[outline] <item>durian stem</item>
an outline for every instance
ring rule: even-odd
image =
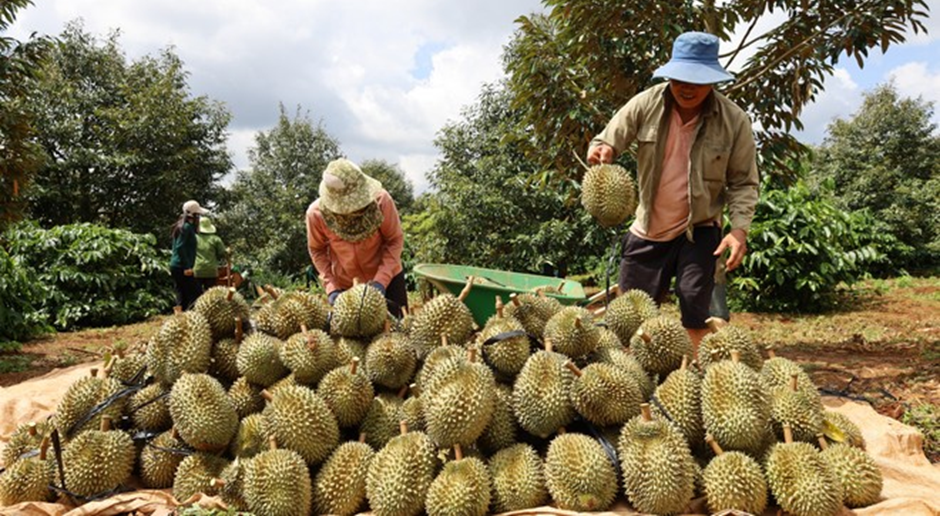
[[[353,357],[351,361],[351,374],[354,375],[357,373],[357,370],[360,360],[358,357]]]
[[[265,291],[264,290],[261,286],[257,285],[255,287],[257,296],[260,298],[264,296],[265,295]]]
[[[180,315],[183,311],[182,307],[179,305],[177,305],[173,307],[174,313],[174,315]]]
[[[682,360],[680,367],[680,370],[686,370],[688,366],[689,362],[689,356],[687,355],[683,355]]]
[[[517,293],[514,293],[510,294],[510,300],[514,306],[519,307],[521,303],[520,302],[518,298],[518,294]]]
[[[776,354],[773,348],[769,347],[767,347],[767,353],[769,358],[775,358],[776,356]]]
[[[101,419],[100,426],[100,430],[104,432],[110,431],[111,427],[111,416],[107,415],[103,415]]]
[[[264,290],[275,300],[279,297],[277,292],[272,285],[269,284],[264,286]]]
[[[391,329],[391,321],[388,319],[386,319],[384,325],[384,333],[390,333]]]
[[[91,368],[90,371],[90,376],[94,378],[95,377],[97,377],[98,368]]]
[[[210,487],[211,487],[215,489],[220,489],[224,487],[226,483],[224,479],[218,478],[213,478],[210,482]]]
[[[409,389],[409,385],[405,385],[400,388],[400,389],[397,395],[399,398],[404,399]]]
[[[359,285],[361,282],[359,278],[358,277],[354,277],[353,280],[353,285],[354,287]]]
[[[641,411],[641,415],[644,421],[652,421],[652,416],[649,403],[644,403],[640,405]]]
[[[29,422],[28,425],[27,430],[28,434],[32,437],[35,437],[37,434],[37,426],[35,422]]]
[[[318,342],[314,334],[310,333],[304,333],[309,351],[313,353],[317,350],[318,346]]]
[[[458,461],[463,459],[463,454],[462,449],[460,444],[459,443],[454,445],[455,456],[455,460],[459,460]]]
[[[504,317],[503,309],[504,311],[504,305],[501,298],[502,297],[496,296],[495,306],[497,315],[500,319]]]
[[[790,387],[793,392],[796,392],[798,389],[798,374],[792,374],[791,377],[790,383]]]
[[[266,401],[270,402],[273,400],[273,396],[271,392],[266,389],[265,389],[261,391],[261,395]]]
[[[415,397],[420,396],[419,386],[415,383],[413,383],[408,386],[409,387],[409,391],[412,397]]]
[[[308,329],[305,323],[300,323],[300,327],[301,333],[305,336],[307,336],[308,333]]]
[[[46,459],[48,448],[50,444],[50,436],[45,436],[42,440],[40,444],[40,448],[39,459],[44,462]]]
[[[447,336],[442,334],[441,337],[441,344],[442,346],[446,346],[448,345],[448,341]]]
[[[227,301],[232,301],[233,298],[236,291],[235,287],[230,287],[227,292],[227,296],[226,297]]]
[[[574,322],[574,326],[579,330],[583,329],[583,324],[581,318],[582,317],[576,317]]]
[[[401,420],[399,424],[400,426],[400,434],[403,435],[407,434],[408,430],[407,421],[405,420]]]
[[[409,311],[408,307],[404,306],[402,306],[401,309],[401,311],[403,318],[408,316],[409,315]]]
[[[240,344],[242,340],[243,336],[243,322],[241,317],[235,317],[235,338],[236,344]]]
[[[740,351],[738,350],[731,350],[730,352],[731,360],[736,363],[740,362]]]
[[[473,286],[474,276],[468,276],[466,284],[460,293],[458,297],[459,301],[463,302],[469,294]]]
[[[177,428],[174,425],[171,429],[171,436],[176,440],[182,440]]]
[[[366,434],[365,432],[361,432],[360,431],[358,443],[365,443],[366,438]]]
[[[636,333],[636,335],[643,339],[647,344],[651,342],[653,339],[651,335],[647,332],[641,328],[639,328]]]
[[[821,434],[817,434],[817,439],[821,450],[825,451],[828,447],[828,442],[823,434],[819,433]]]
[[[705,437],[706,442],[710,445],[716,456],[720,456],[723,452],[723,451],[718,442],[715,440],[711,434],[707,434]]]
[[[556,432],[557,435],[564,435],[567,431],[565,427],[563,425],[561,428],[560,426]]]
[[[791,426],[787,423],[783,423],[784,442],[788,444],[793,442],[793,438]]]
[[[274,450],[278,449],[278,445],[277,440],[275,435],[272,434],[268,436],[268,445],[270,450]]]
[[[476,348],[472,346],[470,346],[467,350],[467,358],[468,362],[473,363],[476,361]]]
[[[552,352],[553,350],[553,345],[550,338],[545,338],[544,345],[546,351],[548,352]]]
[[[574,373],[577,377],[581,377],[583,373],[572,361],[568,360],[566,360],[564,364],[564,366]]]

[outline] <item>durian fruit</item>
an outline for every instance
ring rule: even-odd
[[[700,443],[705,436],[701,407],[701,387],[702,381],[700,376],[687,367],[688,360],[685,356],[679,369],[674,371],[657,387],[654,396],[658,403],[652,405],[653,412],[658,415],[672,420],[681,431],[688,442],[696,449],[695,443]]]
[[[644,401],[648,400],[653,394],[657,385],[636,358],[625,349],[621,348],[610,348],[601,350],[596,355],[597,361],[614,365],[618,367],[634,377],[640,387]]]
[[[256,314],[255,321],[259,330],[282,340],[286,340],[292,335],[301,331],[302,325],[310,329],[325,329],[329,312],[329,307],[323,299],[308,292],[298,290],[280,293],[273,301],[263,306]]]
[[[235,437],[231,441],[229,450],[232,456],[239,458],[250,458],[267,449],[269,432],[267,428],[265,419],[262,414],[256,413],[244,417],[240,420]]]
[[[614,332],[607,328],[603,327],[599,327],[600,335],[595,353],[592,357],[592,361],[597,361],[595,358],[597,353],[602,350],[615,349],[624,349],[623,345],[619,337]]]
[[[212,480],[212,487],[217,490],[223,502],[237,511],[247,511],[248,507],[243,495],[245,461],[236,457],[232,462],[223,469],[219,477]]]
[[[600,444],[589,436],[575,433],[565,433],[555,437],[550,444],[545,458],[544,471],[547,486],[552,498],[561,509],[581,512],[590,511],[603,511],[610,507],[616,497],[618,489],[617,474],[611,461]]]
[[[700,367],[704,370],[713,363],[723,360],[730,359],[730,350],[737,350],[740,354],[740,361],[756,371],[760,371],[763,361],[759,349],[747,331],[742,328],[728,324],[720,324],[716,318],[709,318],[706,322],[713,331],[703,337],[699,347],[697,356]]]
[[[850,419],[841,413],[824,408],[823,415],[823,432],[830,443],[843,443],[864,450],[866,449],[866,444],[860,428]]]
[[[465,348],[448,343],[446,337],[442,337],[442,344],[431,351],[425,358],[420,368],[416,374],[414,383],[420,391],[423,387],[429,378],[433,376],[440,365],[447,363],[452,359],[466,359],[467,353]]]
[[[195,453],[186,457],[178,466],[173,483],[173,496],[182,503],[198,493],[203,493],[209,496],[215,496],[219,494],[218,485],[212,481],[221,476],[223,470],[231,463],[227,460],[215,455],[204,453]]]
[[[176,314],[164,322],[158,332],[151,337],[146,350],[146,360],[148,372],[167,388],[171,387],[183,373],[206,373],[211,363],[212,343],[212,334],[210,324],[201,313],[194,311],[187,311]]]
[[[175,427],[184,441],[195,449],[201,451],[218,451],[224,449],[235,435],[239,420],[233,404],[219,381],[206,374],[184,374],[174,385],[170,392],[169,408]]]
[[[496,383],[493,416],[477,443],[482,450],[490,454],[513,445],[517,442],[518,425],[512,409],[512,386]]]
[[[558,429],[571,423],[577,413],[570,401],[569,394],[575,375],[564,366],[567,356],[552,351],[552,342],[548,339],[545,343],[546,349],[532,354],[517,377],[513,387],[513,411],[521,427],[527,432],[538,437],[545,438],[554,433]]]
[[[564,307],[557,299],[548,296],[525,293],[521,294],[514,293],[510,295],[510,303],[505,308],[505,315],[516,318],[530,335],[540,338],[544,335],[545,326],[548,320]]]
[[[673,514],[685,512],[694,494],[695,463],[685,439],[676,427],[662,419],[653,419],[648,404],[641,406],[641,415],[633,419],[623,427],[618,443],[618,450],[625,491],[631,504],[639,512],[659,514]]]
[[[635,378],[616,366],[604,363],[592,363],[582,370],[569,360],[564,365],[575,374],[570,391],[570,401],[577,412],[586,420],[600,426],[621,425],[640,413],[640,404],[644,402],[641,389]]]
[[[786,358],[777,356],[772,349],[768,349],[769,358],[765,360],[760,370],[760,372],[768,388],[772,388],[790,385],[793,374],[797,375],[797,386],[800,391],[808,393],[817,393],[819,392],[809,376],[800,365],[793,361]]]
[[[235,336],[217,340],[213,343],[211,364],[208,373],[213,376],[228,383],[234,382],[240,376],[237,366],[237,356],[239,348],[244,336],[243,331],[243,322],[239,317],[236,321],[236,327]]]
[[[633,354],[645,370],[652,374],[659,374],[662,379],[671,372],[680,367],[683,356],[692,355],[693,351],[691,339],[682,324],[677,318],[667,315],[660,315],[643,322],[630,342]]]
[[[594,351],[600,338],[600,330],[594,323],[592,313],[584,308],[569,306],[560,310],[545,323],[544,338],[552,341],[556,351],[572,358],[580,358]]]
[[[636,186],[630,174],[620,165],[604,163],[589,167],[583,178],[581,188],[581,203],[585,210],[595,218],[602,227],[613,227],[622,224],[633,214],[637,206]]]
[[[437,346],[441,343],[441,338],[445,336],[450,344],[463,345],[470,337],[474,329],[474,322],[472,314],[467,306],[463,302],[472,287],[473,280],[472,275],[459,297],[448,293],[439,294],[423,306],[422,310],[416,314],[409,337],[414,348],[420,358],[424,357]]]
[[[477,440],[490,423],[494,410],[495,388],[495,380],[491,371],[486,365],[476,361],[475,348],[470,348],[467,353],[468,360],[450,360],[453,366],[444,371],[438,371],[422,389],[422,407],[428,435],[440,448],[449,448],[457,444],[468,446]]]
[[[294,375],[290,374],[275,383],[267,388],[266,390],[272,394],[276,393],[279,390],[284,387],[301,385],[296,381]]]
[[[863,450],[846,444],[829,445],[824,436],[820,434],[817,440],[822,450],[821,455],[836,475],[842,488],[844,504],[851,508],[864,507],[879,502],[883,484],[883,479],[881,471],[874,461],[872,457]]]
[[[146,487],[156,489],[160,489],[172,487],[177,469],[184,458],[192,453],[192,449],[181,439],[174,428],[158,435],[151,441],[147,443],[140,453],[140,476]]]
[[[733,451],[725,453],[709,434],[704,438],[711,446],[716,456],[708,464],[702,473],[702,479],[709,510],[714,513],[730,510],[742,511],[752,514],[762,514],[767,506],[768,496],[767,484],[761,467],[755,459],[741,452]]]
[[[111,418],[106,416],[101,419],[101,429],[82,432],[69,442],[62,454],[65,484],[72,493],[85,497],[90,497],[113,490],[128,480],[132,472],[136,457],[136,449],[131,437],[122,431],[110,430]]]
[[[513,378],[520,371],[530,354],[530,340],[522,325],[517,319],[504,315],[504,308],[501,298],[497,297],[496,304],[496,314],[488,320],[479,334],[477,341],[481,345],[483,358],[494,370],[498,374],[507,378]]]
[[[355,357],[364,362],[368,347],[372,339],[359,339],[343,337],[339,337],[335,339],[335,350],[336,358],[338,363],[347,364]]]
[[[54,480],[53,475],[54,469],[47,460],[47,451],[50,439],[46,437],[41,441],[39,455],[35,457],[25,458],[8,465],[0,475],[0,507],[13,505],[29,501],[42,502],[51,501],[53,497],[49,486]]]
[[[170,392],[161,384],[157,382],[143,388],[131,397],[127,407],[132,419],[135,428],[155,432],[161,432],[170,428],[173,423],[169,410],[167,398]]]
[[[389,316],[385,297],[380,291],[370,285],[358,283],[357,279],[353,287],[341,293],[334,302],[330,324],[330,333],[337,336],[369,338],[382,332]]]
[[[774,387],[771,391],[771,414],[777,436],[782,438],[782,425],[787,422],[792,429],[795,441],[814,442],[817,434],[821,432],[823,424],[822,405],[817,391],[810,392],[798,390],[798,384],[799,378],[797,374],[792,374],[790,385]]]
[[[409,396],[401,404],[399,408],[399,420],[406,422],[408,427],[416,431],[426,431],[427,426],[424,416],[424,404],[414,383],[409,386]]]
[[[256,456],[245,463],[243,473],[243,496],[249,512],[267,516],[291,516],[300,514],[305,515],[310,513],[312,505],[312,484],[308,467],[301,455],[291,449],[278,449],[276,440],[272,439],[272,448]]]
[[[400,434],[389,441],[382,449],[377,452],[370,463],[366,478],[366,494],[372,512],[377,516],[415,516],[423,511],[428,490],[434,478],[436,463],[434,446],[428,436],[422,432],[409,432],[405,425],[401,425]]]
[[[349,366],[337,367],[325,375],[317,387],[317,392],[323,399],[335,416],[340,428],[357,427],[365,417],[375,395],[373,386],[366,375],[358,369],[359,359],[354,357],[350,362]]]
[[[205,291],[197,299],[193,307],[193,311],[200,313],[205,317],[209,324],[213,340],[217,341],[223,339],[233,337],[236,330],[235,323],[236,317],[243,321],[250,319],[250,307],[241,294],[238,293],[234,287],[216,286]]]
[[[262,392],[268,402],[262,413],[266,421],[267,427],[280,446],[297,452],[309,465],[316,465],[326,459],[339,443],[339,427],[336,419],[323,399],[313,390],[304,386],[297,385],[283,387],[273,394]]]
[[[289,374],[289,371],[280,359],[279,348],[285,343],[281,340],[261,332],[255,332],[248,336],[240,345],[236,358],[236,363],[239,373],[252,383],[264,387],[269,387]]]
[[[81,378],[69,386],[56,408],[54,421],[60,436],[69,439],[82,432],[99,428],[103,417],[107,416],[115,421],[120,419],[126,406],[126,398],[117,398],[106,407],[90,418],[86,417],[98,406],[124,390],[123,386],[116,380],[105,377],[97,377],[97,369],[93,368],[89,377]]]
[[[261,395],[261,388],[251,383],[244,377],[239,377],[231,386],[227,393],[239,418],[243,418],[250,414],[261,412],[264,407],[264,400]]]
[[[659,315],[659,310],[653,298],[647,292],[637,289],[630,289],[623,293],[608,304],[604,317],[607,327],[616,334],[622,343],[629,343],[642,323]]]
[[[491,492],[491,484],[488,470],[483,461],[475,457],[464,458],[460,445],[454,445],[455,453],[455,460],[446,463],[441,471],[431,483],[426,496],[426,511],[429,516],[450,515],[482,516],[487,514],[490,502]]]
[[[366,434],[366,443],[376,450],[383,448],[390,440],[399,434],[401,410],[407,388],[402,388],[398,395],[386,393],[379,393],[372,401],[368,411],[360,426],[360,432]]]
[[[40,446],[44,439],[49,436],[55,427],[51,420],[45,420],[38,422],[31,422],[20,424],[10,436],[3,450],[2,457],[3,467],[10,468],[16,461],[38,455],[40,450]]]
[[[488,468],[491,476],[493,488],[493,506],[494,512],[502,513],[541,506],[548,502],[548,493],[544,478],[542,460],[532,446],[522,443],[502,449],[489,457]]]
[[[336,357],[335,344],[332,339],[326,332],[317,329],[308,331],[306,327],[302,327],[301,332],[293,335],[276,348],[280,362],[291,371],[297,383],[315,387],[325,375],[339,364]]]
[[[369,445],[365,444],[365,435],[360,435],[359,441],[352,441],[344,443],[335,450],[320,469],[313,482],[313,506],[316,514],[333,514],[343,516],[356,514],[366,501],[366,475],[375,452]]]
[[[760,456],[767,443],[767,437],[770,430],[770,405],[766,385],[759,374],[738,361],[738,353],[735,349],[732,353],[732,360],[726,360],[713,364],[706,370],[701,391],[702,414],[706,432],[712,435],[723,449],[743,451],[753,456]]]
[[[147,374],[146,356],[144,352],[138,352],[127,354],[122,350],[118,350],[112,358],[108,366],[110,373],[108,376],[120,382],[124,385],[140,384],[146,378]]]
[[[417,359],[413,350],[404,336],[400,334],[387,332],[380,335],[369,345],[365,359],[365,369],[370,380],[377,385],[390,389],[398,389],[409,384],[417,367]]]
[[[834,470],[812,444],[801,442],[793,442],[789,426],[784,425],[784,443],[777,443],[769,450],[764,465],[766,478],[771,491],[781,509],[794,516],[824,516],[835,515],[841,512],[843,496],[840,481]]]

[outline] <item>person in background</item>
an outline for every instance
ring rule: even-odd
[[[208,213],[196,200],[189,200],[182,205],[182,214],[173,227],[171,234],[173,240],[170,267],[171,275],[174,281],[177,297],[177,304],[184,310],[190,309],[201,292],[199,284],[193,273],[197,247],[196,229],[198,225],[200,216]]]
[[[389,311],[394,317],[401,317],[403,308],[407,308],[407,294],[401,257],[404,241],[400,218],[394,200],[378,181],[364,174],[358,166],[346,159],[339,159],[329,162],[319,186],[319,198],[310,205],[306,212],[308,251],[332,306],[340,292],[353,287],[354,278],[379,290],[386,298]]]
[[[217,284],[219,267],[227,263],[227,252],[223,241],[216,233],[216,228],[209,217],[201,217],[197,234],[197,250],[193,269],[194,277],[199,281],[202,293]]]
[[[634,96],[614,116],[603,131],[592,140],[588,153],[588,163],[609,163],[636,142],[639,201],[635,220],[624,241],[619,282],[620,290],[643,289],[659,302],[663,300],[674,277],[683,323],[696,349],[708,330],[706,323],[714,285],[716,260],[727,248],[730,252],[725,263],[728,273],[739,266],[746,252],[746,236],[756,208],[759,182],[752,125],[745,111],[714,89],[712,85],[734,79],[718,62],[719,40],[715,35],[688,31],[675,39],[670,61],[655,71],[654,77],[669,79]],[[731,231],[722,239],[721,219],[725,205],[729,212]]]

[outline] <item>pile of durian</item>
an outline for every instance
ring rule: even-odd
[[[380,516],[457,514],[480,515],[554,504],[563,509],[586,512],[607,510],[622,494],[638,512],[661,514],[684,513],[694,497],[705,496],[709,511],[734,510],[758,514],[771,502],[793,515],[836,515],[844,505],[855,508],[879,501],[882,479],[856,424],[822,407],[818,392],[800,366],[780,356],[764,360],[756,342],[742,329],[726,324],[707,335],[696,353],[679,319],[661,313],[649,295],[632,290],[612,301],[602,316],[536,293],[514,295],[479,329],[461,296],[442,293],[399,321],[389,316],[382,294],[365,284],[341,293],[334,306],[307,292],[271,290],[252,307],[233,289],[218,286],[204,293],[192,310],[169,317],[141,353],[113,357],[99,373],[71,384],[52,418],[20,426],[3,452],[6,470],[0,477],[0,506],[67,496],[80,503],[136,487],[169,488],[181,503],[197,493],[220,497],[230,507],[259,515],[348,514],[369,510]]]

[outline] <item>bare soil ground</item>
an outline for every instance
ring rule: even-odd
[[[940,460],[940,317],[940,278],[906,278],[866,282],[859,290],[856,297],[836,312],[820,315],[789,315],[746,313],[733,313],[731,323],[749,328],[757,341],[766,346],[772,346],[778,354],[801,362],[823,392],[868,401],[880,412],[895,418],[905,419],[904,413],[916,408],[921,416],[912,422],[920,427],[927,438],[927,452],[934,462]],[[164,316],[132,325],[57,333],[25,344],[19,353],[0,354],[0,387],[15,384],[57,368],[99,359],[102,353],[115,347],[145,346],[150,336],[157,331],[164,320]]]

